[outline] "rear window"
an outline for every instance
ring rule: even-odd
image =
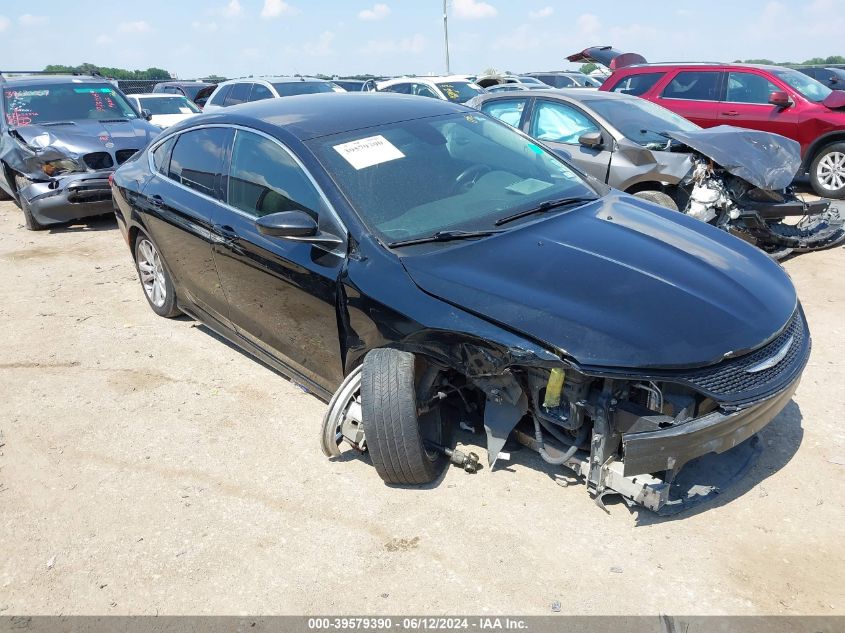
[[[665,74],[665,72],[655,72],[651,73],[634,74],[625,77],[613,87],[611,91],[638,96],[642,95],[653,87]]]
[[[482,89],[474,84],[467,82],[454,81],[450,82],[438,83],[437,85],[449,101],[463,103],[482,93]]]
[[[281,97],[307,94],[333,92],[335,91],[334,87],[330,82],[298,81],[291,81],[293,82],[275,83],[272,85]]]
[[[665,98],[708,101],[716,101],[719,97],[718,91],[720,72],[716,71],[681,71],[669,83],[664,90],[662,96]]]

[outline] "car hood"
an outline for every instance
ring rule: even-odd
[[[196,116],[197,113],[182,113],[180,114],[170,114],[152,115],[151,122],[155,125],[166,128],[193,116]]]
[[[642,64],[647,63],[645,58],[641,55],[636,53],[626,53],[616,50],[609,46],[594,46],[566,57],[569,62],[590,62],[600,64],[612,70],[635,64]]]
[[[756,187],[767,190],[782,190],[790,185],[801,165],[800,144],[793,140],[776,134],[724,125],[692,131],[668,131],[664,134],[680,142],[711,159],[727,171]]]
[[[841,90],[834,90],[821,102],[824,106],[830,109],[838,109],[845,108],[845,91]]]
[[[583,365],[616,368],[665,368],[705,366],[719,361],[726,355],[749,350],[764,344],[785,325],[798,304],[794,287],[781,267],[757,249],[709,225],[621,193],[612,193],[596,202],[477,241],[438,245],[423,253],[404,252],[401,262],[420,289],[467,311],[561,351]]]
[[[89,152],[125,149],[142,149],[161,132],[157,127],[143,120],[115,119],[111,120],[81,120],[49,125],[31,125],[14,128],[14,133],[30,147],[38,152],[49,148],[62,149],[68,153],[81,155]]]

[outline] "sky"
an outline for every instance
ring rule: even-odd
[[[165,68],[181,78],[202,77],[213,73],[231,77],[270,74],[433,74],[445,72],[442,0],[143,0],[124,2],[96,0],[42,0],[34,4],[0,0],[0,69],[36,70],[52,63],[75,65],[85,62],[128,69]],[[521,72],[573,68],[565,57],[590,45],[607,45],[644,55],[650,61],[728,61],[751,58],[768,58],[777,61],[800,61],[812,57],[845,54],[845,0],[707,0],[574,2],[563,0],[449,0],[449,30],[452,73],[478,73],[488,68]]]

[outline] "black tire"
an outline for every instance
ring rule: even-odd
[[[33,231],[43,230],[47,227],[39,222],[33,215],[29,203],[18,193],[18,203],[23,214],[26,228]],[[29,181],[23,176],[17,175],[15,178],[17,191],[29,185]]]
[[[133,247],[133,255],[136,267],[145,297],[152,310],[160,316],[167,318],[178,316],[181,312],[177,306],[176,293],[172,278],[162,256],[152,240],[142,232],[138,232]],[[151,258],[146,245],[150,246],[160,262],[160,270],[152,272],[163,291],[163,299],[159,302],[157,298],[159,296],[148,290],[145,275],[150,274],[145,265],[147,260]],[[146,268],[142,272],[142,267]]]
[[[845,142],[837,142],[826,146],[819,150],[812,160],[809,171],[810,182],[815,193],[822,197],[841,199],[845,199],[845,161]],[[837,176],[826,175],[831,173],[832,166]],[[837,164],[839,165],[838,170],[833,166]],[[840,186],[836,187],[839,182]]]
[[[370,351],[364,359],[361,381],[362,420],[366,442],[373,464],[381,478],[388,484],[411,485],[423,484],[436,480],[447,464],[447,460],[439,452],[426,450],[421,430],[422,417],[418,415],[416,388],[415,356],[410,353],[389,349],[376,349]],[[426,438],[443,445],[444,433],[439,408],[435,407],[425,414],[425,426],[434,437]]]
[[[674,211],[679,211],[676,202],[668,195],[662,192],[650,190],[640,191],[633,194],[634,196],[648,201]]]

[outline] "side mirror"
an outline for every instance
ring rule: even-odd
[[[318,232],[317,222],[309,215],[303,211],[295,210],[293,211],[286,211],[269,214],[258,218],[255,223],[257,228],[261,234],[272,237],[289,238],[307,238],[316,236]]]
[[[579,137],[579,144],[585,147],[596,149],[600,148],[603,144],[603,139],[601,133],[598,131],[593,131],[591,132],[586,132]]]
[[[150,110],[146,109],[142,109],[141,111],[141,115],[145,120],[150,121],[152,117],[152,114]]]
[[[770,93],[769,99],[769,103],[776,106],[780,108],[784,108],[789,107],[793,104],[787,93],[783,91],[774,91]]]

